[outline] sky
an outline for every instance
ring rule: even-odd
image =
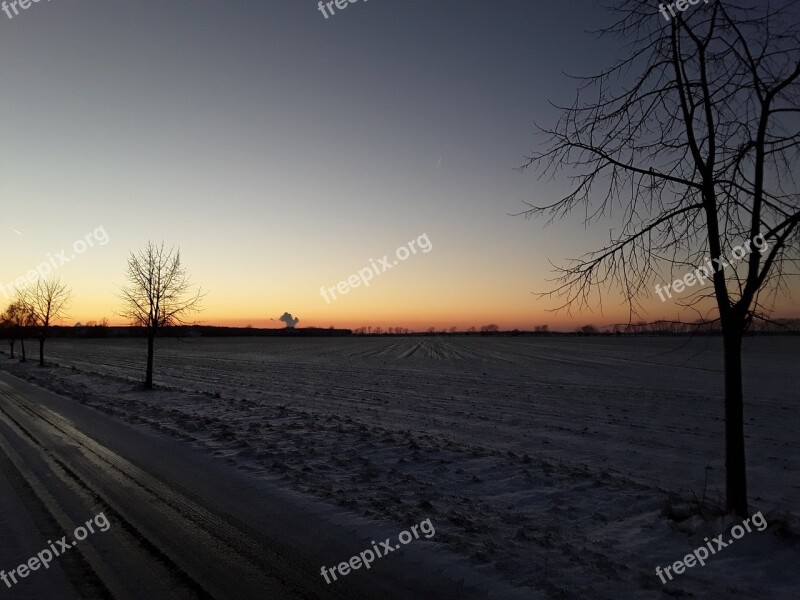
[[[515,170],[537,143],[533,123],[552,123],[559,113],[549,104],[572,101],[576,83],[564,74],[588,74],[611,64],[622,52],[617,42],[588,33],[608,22],[610,16],[591,0],[552,1],[360,0],[326,18],[311,0],[202,0],[77,2],[72,0],[41,0],[10,19],[0,11],[0,191],[3,213],[0,223],[0,284],[6,286],[44,261],[59,265],[52,272],[73,288],[68,323],[106,318],[121,325],[119,292],[128,255],[151,240],[179,247],[185,266],[207,295],[198,320],[206,324],[280,327],[279,316],[288,311],[301,321],[298,326],[445,328],[496,324],[509,329],[547,324],[553,329],[628,321],[628,309],[620,298],[609,298],[600,311],[552,314],[553,303],[534,294],[551,288],[552,265],[602,245],[608,239],[608,223],[585,230],[580,214],[550,226],[515,215],[529,202],[553,200],[566,188],[566,181],[539,181],[533,172]],[[389,255],[391,268],[343,294],[335,287]],[[648,318],[677,318],[678,306],[653,300]],[[427,249],[397,261],[397,249],[422,238]],[[788,301],[778,306],[793,316],[797,312]]]

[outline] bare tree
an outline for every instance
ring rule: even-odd
[[[10,358],[15,358],[15,348],[17,340],[22,340],[22,346],[23,358],[25,353],[23,335],[23,329],[27,319],[27,315],[24,304],[18,301],[13,301],[0,316],[0,327],[2,327],[3,335],[9,346]]]
[[[9,346],[10,356],[13,360],[14,356],[16,339],[17,338],[13,337],[12,329],[4,313],[3,315],[0,315],[0,335],[5,339]]]
[[[144,385],[145,389],[152,389],[153,385],[154,340],[163,327],[188,324],[187,318],[189,314],[201,310],[201,303],[204,295],[199,288],[193,293],[193,286],[180,258],[180,250],[166,249],[163,242],[159,246],[149,241],[147,245],[136,253],[132,252],[129,257],[126,272],[128,284],[122,287],[119,295],[125,305],[119,314],[130,320],[133,325],[144,328],[147,338],[148,348],[146,374]]]
[[[37,330],[37,335],[39,343],[39,365],[44,367],[44,346],[51,326],[55,321],[59,321],[67,317],[66,310],[72,294],[69,287],[57,278],[52,280],[42,279],[37,280],[34,286],[26,289],[23,293],[32,323]]]
[[[25,343],[26,332],[35,325],[31,306],[28,298],[29,294],[23,288],[18,288],[16,292],[13,300],[1,317],[4,325],[10,337],[8,339],[11,351],[11,358],[14,358],[14,340],[19,340],[21,348],[21,361],[26,363],[27,359]]]
[[[568,194],[556,202],[530,205],[527,217],[549,216],[549,223],[580,208],[588,224],[609,216],[612,208],[621,208],[622,228],[611,231],[609,245],[560,266],[554,287],[547,295],[559,299],[557,310],[593,303],[595,293],[602,308],[602,290],[621,290],[628,302],[632,321],[653,283],[661,282],[662,267],[682,275],[690,270],[711,280],[710,288],[696,290],[681,302],[687,311],[711,314],[719,321],[723,336],[725,393],[726,501],[728,510],[744,516],[748,510],[745,460],[741,350],[743,335],[754,319],[765,318],[798,262],[800,203],[797,182],[792,173],[798,169],[800,97],[800,7],[790,0],[759,3],[714,0],[695,6],[665,23],[650,0],[616,0],[617,21],[602,32],[626,39],[628,56],[597,76],[579,79],[580,90],[574,104],[562,108],[562,116],[554,127],[541,129],[548,139],[544,150],[530,155],[524,167],[535,165],[545,177],[565,171],[572,183]],[[726,263],[727,251],[742,242],[754,244],[748,256],[735,265]],[[754,247],[759,235],[764,243]]]

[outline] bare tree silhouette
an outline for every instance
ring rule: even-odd
[[[44,367],[44,346],[52,323],[67,317],[66,309],[71,297],[71,289],[59,279],[38,279],[33,287],[26,289],[23,293],[25,302],[28,307],[31,324],[36,327],[39,344],[39,365]]]
[[[180,259],[180,250],[166,249],[163,242],[158,246],[148,240],[147,245],[136,253],[130,252],[126,271],[127,285],[121,288],[119,296],[123,301],[124,305],[119,315],[131,320],[132,324],[144,328],[147,338],[148,348],[146,374],[144,385],[145,389],[152,389],[153,377],[154,341],[160,330],[165,327],[188,324],[188,315],[201,309],[203,294],[200,288],[192,292],[193,285]]]
[[[545,295],[559,300],[558,310],[589,304],[595,293],[602,308],[602,289],[622,289],[634,317],[663,267],[684,272],[708,261],[725,261],[725,250],[762,234],[769,247],[755,249],[738,265],[712,272],[713,292],[698,290],[681,304],[698,313],[705,306],[714,306],[724,339],[726,451],[726,499],[728,511],[747,515],[741,350],[743,335],[755,317],[763,319],[798,261],[800,198],[792,170],[797,168],[799,133],[796,128],[800,105],[800,29],[797,3],[787,0],[765,3],[710,0],[665,23],[649,0],[616,0],[617,21],[601,32],[627,39],[629,56],[595,77],[581,78],[576,103],[565,108],[555,127],[540,130],[547,138],[546,149],[529,156],[524,168],[534,165],[544,177],[567,171],[572,181],[570,194],[551,204],[531,205],[525,216],[558,219],[578,208],[584,211],[587,225],[608,216],[612,208],[621,207],[622,228],[611,233],[609,245],[558,267],[554,288]]]
[[[26,327],[32,326],[33,322],[29,306],[25,302],[18,293],[16,299],[12,301],[0,317],[0,324],[2,327],[4,336],[9,346],[10,354],[10,358],[15,358],[15,351],[16,341],[20,342],[23,363],[27,360],[24,341]]]
[[[15,350],[16,338],[13,325],[12,324],[12,317],[11,317],[13,305],[9,305],[0,317],[0,334],[5,339],[9,346],[10,358],[15,358]]]

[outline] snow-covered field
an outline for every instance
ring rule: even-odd
[[[747,339],[745,346],[746,431],[751,504],[763,513],[771,527],[761,533],[754,532],[664,586],[653,571],[678,560],[738,521],[713,517],[724,480],[721,355],[719,339],[646,338],[437,337],[261,338],[159,340],[156,359],[157,393],[144,393],[133,384],[143,378],[144,340],[52,340],[46,355],[62,368],[41,369],[4,360],[5,368],[127,421],[183,439],[259,476],[279,476],[290,486],[401,529],[429,517],[436,528],[436,541],[471,559],[476,569],[494,570],[513,583],[556,598],[662,598],[665,590],[712,598],[800,598],[798,503],[800,499],[800,393],[797,380],[800,337]],[[707,519],[696,515],[689,504],[701,503]]]

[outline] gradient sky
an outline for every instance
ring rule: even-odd
[[[7,284],[48,258],[101,226],[111,241],[77,256],[57,272],[74,290],[69,322],[107,317],[115,323],[126,256],[150,239],[179,245],[192,278],[208,292],[200,321],[213,324],[281,325],[271,321],[287,310],[301,319],[300,326],[466,327],[494,322],[507,329],[548,323],[553,328],[626,321],[627,309],[612,299],[599,312],[555,316],[545,311],[553,305],[530,293],[547,290],[550,264],[592,249],[608,239],[607,225],[585,232],[579,216],[549,228],[513,215],[528,201],[552,200],[565,182],[544,183],[514,170],[534,147],[533,122],[551,123],[556,114],[547,101],[569,102],[575,86],[563,73],[585,74],[609,65],[621,49],[586,32],[607,22],[609,16],[590,0],[552,1],[376,0],[357,2],[326,20],[311,0],[239,1],[199,0],[82,2],[54,0],[37,3],[10,20],[0,12],[0,196],[2,200],[0,283]],[[433,247],[327,305],[320,292],[425,233]],[[677,306],[656,301],[650,317],[678,317]]]

